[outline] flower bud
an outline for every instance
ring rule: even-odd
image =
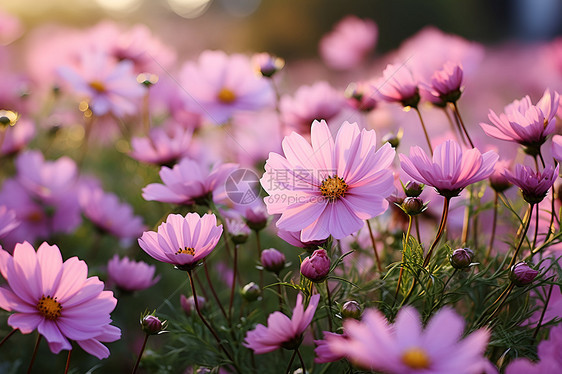
[[[163,333],[166,325],[168,321],[160,321],[159,318],[151,314],[147,314],[141,317],[141,325],[142,329],[146,334],[150,335],[154,335]]]
[[[361,318],[362,310],[359,304],[355,301],[348,301],[343,305],[342,310],[342,316],[345,318],[350,318],[357,319]]]
[[[363,82],[351,82],[348,86],[344,92],[344,95],[348,101],[351,107],[352,107],[363,112],[369,112],[375,109],[377,105],[376,95],[374,89],[371,84]]]
[[[382,142],[383,144],[387,142],[394,148],[397,148],[399,145],[402,137],[401,134],[387,133],[389,134],[384,135],[382,139]]]
[[[253,62],[257,70],[261,75],[265,77],[270,78],[284,67],[285,63],[284,59],[277,57],[271,55],[267,53],[260,53],[253,56]]]
[[[180,303],[182,308],[187,316],[191,316],[194,311],[196,311],[195,305],[195,301],[193,297],[194,296],[186,297],[182,294],[180,297]],[[198,305],[200,310],[204,308],[206,302],[205,298],[201,296],[197,296]]]
[[[251,302],[257,300],[261,294],[261,291],[258,285],[253,282],[250,282],[242,288],[241,293],[242,297],[249,302]]]
[[[422,192],[425,186],[426,185],[413,181],[408,181],[403,187],[405,195],[408,197],[419,197]]]
[[[244,244],[247,240],[251,232],[248,226],[241,220],[227,219],[228,227],[229,232],[232,240],[235,245]]]
[[[451,265],[456,269],[463,269],[469,267],[472,262],[473,257],[474,253],[471,249],[467,248],[459,248],[454,250],[449,259]]]
[[[263,268],[271,272],[278,274],[284,268],[286,259],[284,254],[276,249],[270,248],[271,249],[266,249],[262,251],[261,256],[261,261]]]
[[[268,221],[268,217],[267,213],[264,208],[248,208],[245,213],[245,218],[246,224],[250,229],[255,231],[259,231],[263,229],[267,226]]]
[[[401,207],[405,213],[411,216],[417,215],[421,213],[426,209],[426,205],[422,202],[424,201],[418,197],[406,197],[403,202],[402,201]]]
[[[327,276],[329,272],[331,263],[329,258],[325,249],[316,249],[312,255],[304,259],[302,263],[300,268],[301,274],[310,280],[314,282],[322,282]]]
[[[510,273],[510,280],[516,285],[520,287],[524,286],[533,282],[533,281],[539,273],[539,271],[532,269],[526,262],[520,262],[512,266]]]

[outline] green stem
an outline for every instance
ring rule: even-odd
[[[421,124],[426,140],[427,141],[431,156],[432,154],[433,156],[433,149],[431,143],[425,124],[421,115],[421,113],[417,107],[413,107],[417,114]]]
[[[0,341],[0,347],[17,331],[17,329],[13,329],[7,336],[2,339],[2,341]]]
[[[203,264],[206,279],[212,294],[220,309],[224,317],[228,322],[230,320],[229,319],[223,306],[213,286],[213,283],[210,278],[209,272],[206,261],[204,261]]]
[[[302,356],[298,348],[297,347],[296,351],[300,361],[303,372],[303,374],[306,374],[306,369],[304,361]]]
[[[409,215],[409,221],[406,235],[404,240],[403,247],[401,262],[399,276],[395,293],[394,302],[395,302],[398,297],[399,291],[400,291],[401,279],[402,281],[404,267],[403,266],[405,259],[405,252],[409,241],[410,233],[412,225],[412,221],[413,217]]]
[[[547,309],[552,293],[554,284],[551,284],[547,295],[547,299],[545,300],[545,304],[543,309],[541,313],[541,315],[536,328],[533,334],[533,338],[537,338],[535,337],[537,336],[541,326]]]
[[[439,228],[436,237],[429,250],[424,260],[422,267],[426,267],[429,264],[431,256],[440,239],[442,236],[446,226],[449,208],[450,197],[445,197],[444,202],[442,216]]]
[[[529,204],[529,207],[527,217],[528,215],[525,225],[524,229],[518,244],[514,253],[513,257],[508,266],[508,269],[512,267],[515,263],[521,247],[524,240],[525,240],[528,229],[529,229],[530,223],[532,216],[532,212],[534,205],[535,204]]]
[[[512,281],[509,285],[489,308],[486,309],[486,311],[492,307],[497,303],[499,302],[499,304],[490,316],[484,321],[484,325],[494,318],[501,308],[509,296],[511,292],[515,285]]]
[[[535,229],[531,250],[535,248],[537,240],[539,227],[539,206],[540,205],[536,204],[535,223]]]
[[[286,371],[287,374],[290,374],[291,372],[291,367],[293,363],[296,356],[297,352],[295,349],[291,357],[288,365]]]
[[[489,244],[485,254],[485,259],[488,260],[491,254],[491,251],[494,244],[497,224],[497,220],[499,205],[499,195],[497,191],[495,192],[494,203],[493,219],[492,224],[492,231]]]
[[[35,345],[31,360],[30,361],[29,366],[27,372],[27,374],[30,374],[35,360],[37,355],[39,346],[42,336],[43,335],[38,334],[38,336]]]
[[[234,257],[233,272],[231,290],[229,304],[229,312],[228,314],[229,318],[228,320],[230,325],[232,321],[232,311],[234,296],[236,284],[237,264],[237,260],[238,246],[234,244]]]
[[[141,361],[142,355],[146,347],[147,341],[149,336],[150,336],[149,334],[145,334],[145,337],[143,343],[139,352],[137,360],[133,369],[132,374],[135,374]]]
[[[329,330],[331,333],[333,330],[332,315],[331,310],[331,306],[332,304],[330,291],[328,283],[328,280],[327,280],[323,283],[325,283],[327,295],[327,310],[328,314]]]
[[[454,111],[455,117],[457,120],[469,143],[472,148],[476,148],[475,147],[467,131],[461,116],[456,102],[453,102],[452,105]]]
[[[256,238],[257,259],[258,263],[261,263],[261,254],[262,250],[261,243],[260,234],[258,230],[255,230]],[[263,268],[259,270],[259,281],[260,289],[262,289],[263,291],[264,285],[264,275]]]
[[[369,221],[370,220],[366,220],[367,225],[373,249],[378,269],[382,274],[383,270],[380,259],[378,254],[376,245],[371,225]]]

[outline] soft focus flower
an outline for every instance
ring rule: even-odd
[[[519,262],[511,267],[509,276],[511,281],[516,285],[521,287],[526,285],[532,283],[533,281],[540,272],[534,269],[533,269],[525,262]]]
[[[180,76],[181,84],[187,94],[185,98],[188,108],[204,116],[215,124],[223,124],[237,111],[259,110],[273,105],[274,95],[270,82],[256,75],[250,60],[247,56],[239,54],[228,55],[222,51],[203,51],[199,57],[197,63],[189,62],[183,66]]]
[[[512,165],[512,161],[506,160],[499,160],[495,165],[493,173],[489,177],[490,186],[497,192],[502,192],[506,190],[512,186],[512,185],[505,176],[504,173],[510,169]]]
[[[331,32],[327,34],[320,40],[319,47],[320,54],[325,63],[331,68],[339,70],[349,70],[357,67],[374,47],[378,37],[378,29],[375,23],[369,19],[361,19],[355,16],[350,15],[340,20]]]
[[[16,215],[15,211],[9,209],[5,206],[0,206],[0,238],[5,236],[19,225],[19,221],[16,219]]]
[[[137,82],[132,63],[128,61],[123,61],[116,63],[106,55],[101,53],[85,53],[80,56],[80,64],[76,66],[62,66],[57,69],[58,73],[71,87],[76,94],[83,96],[88,100],[88,104],[95,116],[101,116],[110,112],[119,117],[134,114],[138,109],[138,101],[145,93],[144,87]]]
[[[4,139],[0,148],[0,154],[5,156],[13,154],[18,152],[25,148],[34,137],[36,133],[35,126],[32,121],[25,118],[19,118],[16,125],[12,127],[8,127],[5,131]]]
[[[243,345],[248,348],[253,350],[255,354],[263,354],[273,351],[282,347],[286,349],[297,349],[302,340],[302,335],[311,322],[313,318],[321,296],[317,293],[310,298],[310,302],[306,310],[304,311],[302,294],[298,294],[295,307],[293,311],[293,315],[291,319],[281,312],[277,311],[270,314],[267,321],[268,327],[258,323],[255,329],[247,332]]]
[[[466,186],[488,178],[494,170],[494,166],[499,157],[494,151],[488,151],[482,155],[478,149],[474,148],[463,152],[459,144],[452,140],[448,140],[438,146],[436,146],[432,161],[419,146],[411,147],[409,157],[403,154],[399,155],[402,169],[411,177],[417,181],[435,188],[439,194],[450,198],[458,195]]]
[[[376,81],[374,85],[379,97],[386,102],[396,102],[400,103],[405,107],[417,107],[420,100],[418,82],[414,77],[412,73],[405,64],[397,65],[388,64],[383,73],[383,77]]]
[[[96,277],[87,277],[88,268],[85,262],[73,257],[63,262],[59,248],[43,242],[36,252],[28,242],[16,245],[12,256],[7,252],[0,249],[0,271],[9,286],[0,288],[0,307],[6,310],[16,312],[7,319],[9,325],[27,335],[36,329],[46,339],[52,352],[57,354],[62,350],[71,350],[72,346],[68,339],[74,340],[87,352],[101,359],[109,357],[109,350],[99,342],[110,342],[120,339],[120,330],[111,324],[110,314],[118,303],[111,291],[104,291],[104,284]]]
[[[344,107],[346,103],[344,96],[337,90],[324,81],[319,81],[310,86],[303,85],[298,88],[293,96],[285,95],[281,98],[280,103],[281,120],[284,125],[300,134],[306,134],[310,133],[310,127],[314,120],[322,120],[329,121],[339,114]]]
[[[222,225],[216,226],[216,218],[214,214],[206,214],[201,217],[196,213],[189,213],[184,217],[178,214],[172,214],[167,217],[167,220],[158,227],[157,232],[151,231],[144,232],[141,238],[138,239],[140,247],[148,254],[156,260],[176,265],[181,270],[190,270],[200,261],[210,254],[217,244],[221,236],[223,229]]]
[[[252,62],[254,66],[259,73],[265,77],[270,78],[282,69],[285,65],[285,61],[281,58],[273,56],[268,53],[257,53],[252,58]]]
[[[406,306],[400,310],[394,324],[390,326],[382,313],[375,309],[365,311],[361,322],[350,319],[344,321],[344,329],[347,335],[346,339],[327,336],[327,342],[330,350],[335,354],[341,354],[365,368],[391,374],[436,373],[481,374],[484,370],[487,360],[483,357],[489,337],[489,331],[479,329],[460,341],[464,328],[464,320],[451,309],[445,307],[432,317],[423,331],[419,313],[412,307]]]
[[[241,291],[240,291],[242,296],[246,301],[251,302],[257,300],[260,296],[261,294],[261,290],[259,286],[255,283],[251,282],[242,287]]]
[[[261,180],[261,185],[270,196],[264,199],[270,214],[281,214],[281,218],[276,222],[279,229],[294,232],[301,231],[301,242],[325,239],[331,235],[336,239],[340,239],[359,230],[366,220],[383,213],[389,207],[386,199],[394,190],[392,173],[389,169],[396,153],[388,143],[376,151],[376,135],[374,131],[360,130],[357,124],[343,123],[334,141],[325,121],[312,123],[311,145],[300,135],[293,133],[284,139],[282,144],[285,157],[272,152],[264,167],[266,171]]]
[[[268,249],[264,249],[261,253],[260,260],[263,268],[271,272],[278,274],[285,267],[285,263],[286,259],[283,253],[274,248],[270,248]]]
[[[555,118],[559,105],[560,98],[557,92],[546,89],[542,97],[536,105],[533,105],[528,95],[520,100],[516,100],[504,108],[504,112],[498,116],[491,109],[488,118],[494,126],[484,123],[479,123],[486,134],[497,139],[519,143],[525,147],[525,151],[534,157],[540,153],[540,147],[546,140],[548,136],[554,133],[555,129]]]
[[[348,301],[343,304],[341,313],[343,318],[347,318],[360,319],[361,315],[362,315],[362,311],[361,307],[358,302],[354,301],[355,300],[352,300]]]
[[[267,210],[263,204],[253,207],[247,208],[245,211],[245,220],[248,227],[253,230],[258,231],[262,230],[267,226],[268,220],[269,215],[267,214]]]
[[[331,262],[329,258],[325,249],[316,249],[311,256],[307,257],[302,261],[300,269],[301,274],[310,280],[314,282],[320,282],[324,280],[327,276],[329,274]]]
[[[107,268],[109,279],[119,288],[128,292],[139,291],[146,289],[157,283],[160,278],[159,276],[155,277],[155,266],[146,264],[145,262],[132,260],[127,257],[120,259],[117,253],[108,263]]]
[[[130,156],[138,161],[160,165],[169,165],[174,163],[180,159],[188,156],[190,152],[190,148],[192,136],[192,131],[176,125],[168,129],[158,128],[151,129],[148,137],[133,137],[131,141],[132,150]]]
[[[562,324],[551,328],[548,340],[541,341],[538,345],[538,352],[539,362],[534,363],[525,358],[519,358],[510,363],[507,367],[505,371],[506,374],[536,374],[557,373],[562,370],[562,358],[560,354],[562,347]]]
[[[242,244],[246,242],[251,232],[250,228],[246,224],[242,219],[227,219],[228,230],[232,240],[234,244]]]
[[[195,301],[193,297],[193,296],[186,297],[185,295],[181,294],[180,297],[180,304],[187,316],[191,316],[194,311],[196,311],[195,305]],[[197,302],[200,310],[201,310],[205,307],[206,299],[202,296],[197,296]]]
[[[23,32],[23,26],[18,18],[10,14],[0,10],[0,45],[7,45],[9,44],[21,36]]]
[[[541,172],[535,171],[530,167],[519,164],[517,163],[514,174],[507,169],[503,174],[508,181],[520,188],[524,199],[530,204],[540,203],[545,197],[549,189],[551,188],[558,177],[559,165],[554,168],[550,164]]]
[[[377,104],[377,98],[376,91],[373,85],[367,82],[353,82],[349,84],[344,93],[348,103],[351,107],[357,110],[364,112],[369,112],[376,108]]]
[[[282,239],[288,243],[296,247],[314,250],[319,246],[326,242],[326,239],[307,241],[305,242],[301,241],[301,231],[295,231],[297,232],[283,230],[281,229],[277,231],[277,235]]]
[[[198,163],[189,159],[183,159],[171,169],[165,166],[162,167],[159,174],[164,184],[159,184],[155,183],[147,185],[143,190],[142,196],[146,200],[151,201],[153,200],[167,203],[184,204],[191,204],[199,202],[200,199],[205,199],[219,187],[223,186],[228,176],[237,168],[237,164],[230,164],[215,165],[210,172],[204,168]]]
[[[429,88],[434,91],[443,102],[455,102],[460,98],[461,92],[461,86],[463,82],[463,70],[460,64],[451,62],[449,61],[444,65],[442,70],[436,71],[431,78]]]
[[[562,135],[554,135],[552,138],[552,145],[551,150],[553,158],[555,158],[558,162],[562,162]]]
[[[345,334],[338,334],[326,331],[323,332],[324,338],[323,340],[314,340],[314,342],[317,346],[314,351],[316,356],[314,360],[315,363],[325,363],[338,361],[346,357],[342,354],[336,354],[331,351],[326,339],[329,337],[333,339],[347,339]]]

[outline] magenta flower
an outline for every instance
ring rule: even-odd
[[[218,188],[223,186],[227,178],[239,165],[230,163],[215,166],[210,172],[204,169],[195,161],[188,159],[183,159],[171,169],[167,167],[162,167],[159,173],[164,184],[159,184],[155,183],[147,185],[143,190],[142,196],[145,200],[179,204],[192,204],[204,200]]]
[[[560,355],[562,348],[562,326],[559,325],[551,328],[548,340],[541,341],[538,346],[538,352],[539,362],[532,362],[525,358],[519,358],[510,363],[507,367],[505,371],[506,374],[534,374],[557,373],[562,369],[562,358]]]
[[[531,204],[535,204],[541,202],[545,197],[548,191],[557,179],[559,170],[559,164],[554,168],[549,164],[542,172],[536,172],[530,167],[517,164],[514,173],[507,170],[503,174],[508,181],[520,188],[525,201]]]
[[[432,76],[430,85],[428,85],[428,90],[434,92],[433,96],[437,96],[444,102],[455,102],[460,98],[461,92],[461,86],[463,82],[463,70],[460,64],[451,62],[449,61],[444,65],[442,70],[436,71]]]
[[[411,177],[417,181],[435,188],[439,194],[450,198],[458,195],[463,189],[469,185],[488,178],[494,172],[494,166],[499,157],[494,151],[488,151],[482,155],[478,149],[474,148],[463,152],[459,144],[452,140],[448,140],[438,146],[436,146],[432,161],[419,146],[411,147],[409,157],[402,154],[399,155],[402,169]]]
[[[5,131],[4,139],[0,147],[0,154],[5,156],[13,154],[18,152],[25,148],[34,137],[36,132],[35,127],[31,120],[23,118],[19,118],[15,126],[6,128]]]
[[[63,262],[59,247],[43,243],[36,252],[28,242],[16,245],[13,256],[0,249],[0,271],[9,286],[0,288],[0,307],[6,310],[16,312],[8,318],[8,324],[15,329],[19,329],[25,335],[36,329],[47,341],[52,352],[57,354],[62,350],[72,350],[70,340],[74,340],[87,352],[101,359],[109,357],[109,350],[99,342],[110,342],[120,339],[120,330],[111,324],[110,314],[118,303],[111,291],[104,291],[104,284],[96,277],[87,277],[88,268],[85,262],[73,257]]]
[[[562,135],[554,135],[552,138],[552,144],[551,149],[553,158],[557,160],[558,162],[562,162]]]
[[[314,120],[322,120],[329,121],[339,114],[346,104],[345,97],[337,90],[324,81],[319,81],[310,86],[300,86],[292,97],[287,95],[283,96],[280,101],[281,120],[284,125],[293,130],[301,134],[306,134],[310,133],[310,126]]]
[[[0,206],[0,238],[5,236],[16,228],[20,223],[17,219],[15,211],[9,209],[5,206]]]
[[[305,242],[301,241],[301,231],[297,231],[295,232],[283,230],[278,230],[277,235],[282,239],[288,243],[296,247],[310,249],[317,249],[321,245],[326,242],[326,239],[317,240],[309,241]]]
[[[178,126],[174,126],[167,130],[160,128],[152,128],[148,137],[133,137],[131,141],[132,151],[130,154],[131,157],[139,161],[159,165],[168,165],[173,164],[179,160],[189,155],[192,136],[192,131]]]
[[[157,283],[160,278],[159,276],[154,277],[155,270],[155,266],[147,264],[141,261],[135,261],[125,257],[121,260],[117,254],[108,262],[107,268],[109,279],[119,288],[128,292],[139,291],[146,289]]]
[[[377,94],[375,88],[371,83],[365,82],[353,82],[349,84],[344,93],[348,103],[351,107],[362,112],[369,112],[377,107]]]
[[[494,126],[484,123],[479,123],[486,134],[497,139],[519,143],[525,147],[525,151],[534,157],[540,153],[540,147],[546,140],[548,136],[554,133],[555,129],[555,116],[558,110],[560,97],[558,93],[546,89],[542,97],[536,105],[533,105],[528,95],[520,100],[516,100],[512,103],[505,107],[504,112],[498,116],[491,109],[488,118]]]
[[[327,341],[328,338],[333,339],[340,339],[344,340],[348,338],[346,334],[338,334],[326,331],[323,332],[324,338],[323,340],[313,340],[316,345],[315,352],[316,358],[315,356],[314,362],[319,363],[325,363],[338,361],[344,358],[346,356],[342,354],[336,354],[331,351],[330,345]]]
[[[159,226],[157,232],[151,231],[144,232],[141,238],[138,239],[139,246],[148,254],[156,260],[176,265],[180,270],[190,270],[200,261],[210,254],[217,244],[221,236],[223,229],[222,225],[216,226],[217,222],[214,214],[206,214],[201,217],[196,213],[189,213],[184,217],[178,214],[172,214],[168,216],[166,221]]]
[[[264,52],[253,55],[251,60],[254,67],[257,71],[265,77],[270,78],[282,69],[285,65],[285,61],[281,58],[268,54]]]
[[[325,249],[316,249],[312,255],[307,257],[302,261],[300,269],[301,274],[310,280],[314,282],[320,282],[324,281],[329,273],[330,269],[331,262],[329,258]]]
[[[277,228],[287,231],[301,231],[301,242],[325,239],[331,235],[336,239],[340,239],[357,231],[363,226],[365,220],[381,214],[388,208],[387,198],[394,190],[392,173],[389,169],[396,153],[388,143],[376,151],[376,135],[374,131],[360,130],[357,124],[343,123],[334,141],[325,121],[312,123],[311,135],[311,145],[301,136],[294,133],[284,139],[282,144],[285,157],[272,152],[264,167],[266,171],[261,180],[261,185],[270,196],[265,199],[269,214],[281,214],[281,218],[277,221]]]
[[[313,318],[319,302],[320,294],[315,294],[310,298],[310,302],[306,310],[304,311],[302,295],[298,293],[295,307],[293,311],[293,315],[291,319],[281,312],[277,311],[270,314],[267,321],[268,327],[258,323],[255,329],[247,332],[243,345],[248,348],[253,350],[255,354],[262,354],[270,352],[280,348],[291,349],[297,349],[302,341],[302,335],[311,322]]]
[[[133,114],[138,110],[139,100],[145,93],[145,88],[137,82],[136,75],[133,70],[133,64],[129,61],[114,62],[110,56],[98,52],[80,55],[80,63],[77,67],[62,66],[57,69],[58,74],[68,83],[76,94],[84,97],[88,100],[90,108],[95,115],[101,116],[110,112],[119,117]]]
[[[378,35],[378,29],[375,23],[369,19],[361,19],[355,16],[350,15],[340,20],[333,30],[322,38],[319,45],[319,51],[322,58],[329,67],[339,70],[349,70],[357,67],[374,47],[377,41]]]
[[[407,306],[400,310],[394,324],[390,326],[382,313],[375,309],[366,310],[361,322],[351,319],[344,321],[347,338],[326,336],[329,349],[333,354],[341,354],[365,368],[392,374],[438,373],[481,374],[488,363],[483,356],[489,339],[489,332],[481,328],[460,341],[464,328],[464,320],[449,308],[442,309],[432,317],[424,331],[419,314],[414,308]]]
[[[189,62],[185,64],[180,74],[180,80],[186,93],[185,97],[187,106],[191,110],[201,114],[217,124],[222,124],[232,117],[236,111],[251,111],[273,106],[274,93],[270,83],[262,77],[257,76],[250,60],[247,56],[239,54],[228,55],[221,51],[203,51],[199,57],[197,63]]]
[[[406,65],[397,65],[388,64],[383,73],[383,77],[377,80],[374,84],[380,98],[384,101],[392,103],[395,102],[401,103],[405,107],[417,107],[420,99],[418,84],[417,80]]]

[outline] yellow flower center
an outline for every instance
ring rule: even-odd
[[[194,256],[195,252],[194,248],[189,247],[185,247],[182,249],[180,248],[176,253],[176,255],[182,253],[188,254]]]
[[[50,320],[55,320],[61,316],[62,305],[58,301],[50,296],[42,296],[37,304],[37,308],[43,317]]]
[[[344,180],[336,175],[335,176],[326,178],[322,183],[320,187],[321,192],[323,197],[324,197],[331,201],[334,201],[344,196],[348,189],[348,185],[344,181]]]
[[[427,354],[423,349],[417,347],[413,347],[408,349],[403,353],[401,358],[403,363],[407,366],[413,369],[428,369],[430,365],[430,359]]]
[[[227,88],[222,88],[219,92],[217,96],[218,100],[222,102],[222,103],[229,104],[236,100],[236,97],[235,93],[231,90]]]
[[[90,82],[89,85],[90,87],[99,93],[102,93],[106,91],[106,88],[103,82],[95,80],[95,81]]]

